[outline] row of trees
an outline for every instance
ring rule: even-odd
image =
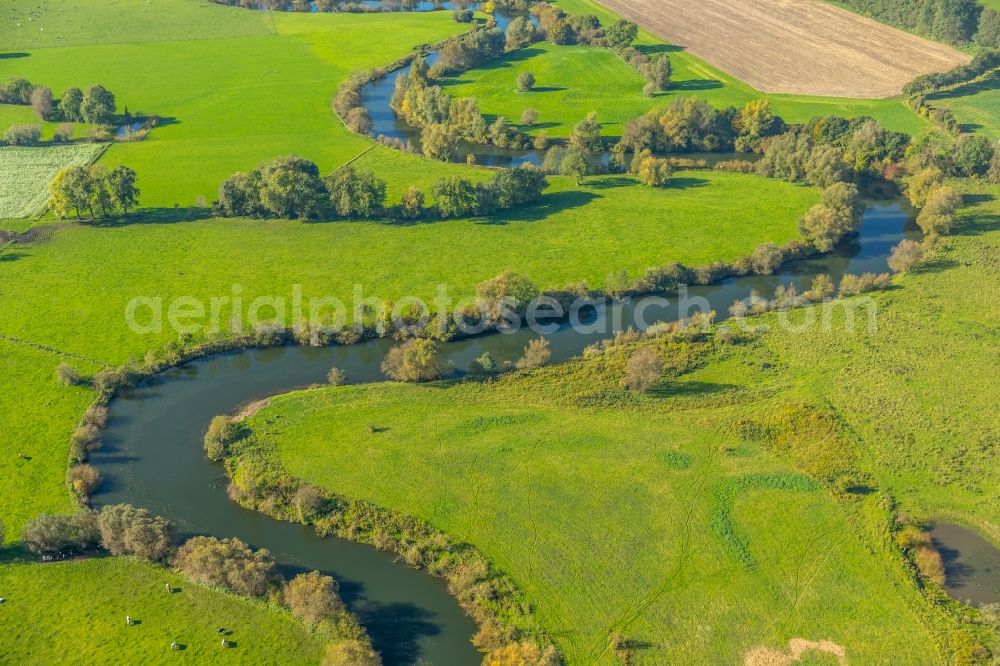
[[[985,18],[983,41],[988,40],[991,33],[990,18],[986,17],[981,5],[974,0],[843,0],[843,4],[849,8],[882,22],[917,33],[935,40],[957,45],[963,45],[978,37]]]
[[[117,103],[114,95],[101,85],[95,85],[82,92],[81,88],[72,87],[65,91],[59,100],[55,101],[51,89],[44,86],[36,85],[23,78],[17,78],[0,87],[0,103],[30,105],[40,120],[64,120],[70,122],[85,122],[95,124],[104,124],[112,121],[116,111]]]
[[[93,165],[84,167],[68,167],[58,172],[50,184],[49,209],[60,218],[74,217],[78,219],[85,219],[88,214],[91,221],[110,218],[120,212],[127,218],[129,211],[137,205],[140,191],[137,185],[137,173],[127,166],[119,166],[110,171],[100,166]]]
[[[216,215],[227,217],[280,218],[293,219],[324,219],[331,216],[342,218],[370,218],[382,215],[410,220],[426,214],[424,193],[412,186],[405,192],[399,205],[390,209],[385,207],[386,183],[370,171],[360,171],[348,165],[322,178],[315,163],[299,157],[283,157],[250,172],[234,174],[221,185],[218,199],[212,206]],[[497,170],[489,181],[479,184],[457,177],[444,177],[432,187],[436,212],[442,217],[457,217],[471,215],[490,215],[499,210],[511,208],[537,201],[548,184],[543,173],[529,166]]]
[[[614,151],[620,156],[648,149],[654,152],[708,152],[737,150],[746,151],[755,150],[764,138],[780,134],[785,130],[785,123],[772,112],[769,102],[765,100],[750,102],[740,110],[732,107],[719,111],[705,101],[691,97],[675,100],[666,108],[655,109],[625,124],[621,140]]]

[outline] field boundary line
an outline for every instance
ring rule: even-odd
[[[19,338],[0,333],[0,340],[31,348],[48,353],[83,360],[104,367],[112,365],[104,361],[73,352],[69,352],[45,345],[32,342]]]
[[[367,154],[373,151],[379,144],[376,143],[368,147],[357,155],[353,157],[345,163],[341,165],[338,169],[341,169],[349,166]]]

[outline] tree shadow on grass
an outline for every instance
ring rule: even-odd
[[[960,88],[952,91],[930,95],[928,99],[932,101],[954,99],[971,96],[984,92],[995,90],[1000,88],[1000,72],[997,72],[983,80]]]
[[[16,261],[28,255],[27,253],[15,251],[5,251],[0,253],[0,263],[7,263]]]
[[[722,88],[724,84],[716,79],[693,79],[689,80],[676,82],[671,84],[668,92],[693,92],[711,90]]]
[[[974,236],[1000,230],[1000,215],[977,215],[971,218],[963,218],[959,220],[959,225],[953,230],[953,235],[958,236]]]
[[[539,202],[500,212],[492,217],[480,219],[479,223],[486,224],[502,225],[511,222],[529,222],[540,221],[554,214],[581,207],[586,205],[600,196],[595,194],[587,192],[574,190],[563,192],[544,194]]]
[[[536,86],[525,94],[540,93],[553,92],[564,91],[568,89],[565,87],[555,86]]]
[[[705,187],[709,185],[710,181],[704,178],[692,177],[679,177],[675,178],[672,178],[667,184],[664,189],[685,189]]]
[[[648,391],[649,395],[659,398],[702,397],[740,390],[741,386],[732,384],[693,381],[689,382],[669,382],[652,388]]]
[[[10,52],[8,53],[0,53],[0,60],[9,59],[20,58],[24,58],[29,57],[30,53],[18,52]]]

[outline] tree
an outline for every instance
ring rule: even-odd
[[[18,146],[31,145],[38,143],[41,137],[41,129],[39,126],[30,124],[16,124],[9,127],[4,134],[5,141],[10,145]]]
[[[631,390],[645,391],[657,384],[660,380],[664,370],[664,363],[655,349],[647,347],[638,350],[631,356],[626,366],[625,387]]]
[[[1000,48],[1000,13],[993,9],[989,8],[984,8],[981,13],[978,25],[978,30],[975,37],[975,41],[982,46],[992,49]]]
[[[65,91],[59,101],[59,110],[65,120],[72,122],[82,122],[83,118],[82,111],[83,93],[79,88],[73,87]]]
[[[282,590],[282,600],[292,613],[296,617],[307,624],[314,625],[318,624],[322,621],[332,619],[338,614],[343,612],[346,608],[338,595],[338,586],[332,578],[314,571],[308,573],[300,574],[285,584]]]
[[[640,64],[639,69],[646,80],[647,84],[651,88],[646,92],[649,97],[658,90],[666,90],[669,88],[672,71],[672,65],[669,56],[664,53],[652,55],[645,63]]]
[[[537,338],[530,341],[524,349],[522,357],[516,364],[517,369],[522,370],[531,370],[545,365],[551,357],[550,342],[545,338]]]
[[[536,40],[536,29],[530,19],[524,16],[517,16],[508,26],[505,35],[505,49],[508,51],[513,51],[529,45]]]
[[[761,99],[748,102],[737,114],[732,123],[739,136],[737,147],[741,150],[751,150],[755,149],[761,138],[772,133],[776,125],[776,121],[769,100]]]
[[[115,556],[129,555],[156,562],[166,562],[173,552],[175,535],[173,525],[163,518],[151,515],[146,509],[142,509],[126,504],[105,506],[98,515],[98,524],[102,546]]]
[[[524,92],[530,91],[534,88],[536,81],[533,73],[527,71],[520,73],[517,79],[517,86],[519,91]]]
[[[927,200],[917,219],[917,223],[925,234],[929,235],[950,233],[955,223],[955,215],[962,204],[962,196],[950,188],[943,185],[931,191]]]
[[[56,373],[58,381],[65,386],[73,386],[81,384],[81,378],[77,370],[68,364],[63,363],[58,366],[56,370]]]
[[[84,94],[80,108],[80,113],[84,121],[93,124],[105,124],[111,122],[116,110],[116,103],[115,96],[101,85],[91,86]]]
[[[389,377],[398,381],[409,382],[423,382],[437,380],[447,372],[447,365],[441,357],[439,347],[431,340],[415,338],[391,349],[381,365],[382,371]]]
[[[932,166],[928,166],[919,172],[905,181],[906,187],[906,196],[914,207],[918,208],[922,208],[925,204],[930,193],[936,189],[943,185],[943,174],[940,168]]]
[[[525,641],[516,643],[509,643],[491,651],[484,659],[483,666],[556,666],[562,662],[552,646],[542,648],[532,641]]]
[[[346,377],[345,372],[338,367],[331,368],[327,374],[327,381],[332,386],[339,386],[345,383]]]
[[[423,213],[425,197],[424,193],[411,184],[407,189],[402,196],[399,208],[401,217],[410,220],[419,218]]]
[[[18,104],[25,105],[30,104],[31,96],[35,86],[25,79],[21,78],[15,78],[10,81],[4,86],[0,86],[0,102],[12,104]]]
[[[477,303],[484,317],[495,324],[513,317],[519,318],[524,316],[528,305],[539,296],[540,290],[531,280],[514,272],[508,271],[480,283],[476,289]]]
[[[342,217],[358,217],[369,218],[383,212],[386,196],[386,182],[378,177],[371,170],[359,171],[349,165],[339,169],[326,177],[324,183],[331,203],[335,212]]]
[[[905,239],[893,248],[887,263],[894,273],[907,273],[924,259],[925,251],[923,245],[916,241]]]
[[[239,439],[243,434],[243,429],[228,416],[219,415],[212,418],[203,440],[206,454],[208,458],[216,462],[221,461],[226,455],[228,447]]]
[[[605,34],[608,46],[615,50],[622,50],[628,48],[634,42],[638,35],[638,25],[623,19],[619,19],[605,30]]]
[[[67,481],[75,493],[80,497],[85,498],[89,497],[100,484],[102,480],[101,476],[97,469],[90,465],[86,464],[77,464],[70,467],[67,473]]]
[[[348,128],[357,133],[367,135],[371,135],[373,130],[373,122],[369,113],[365,108],[361,106],[350,108],[344,115],[344,121]]]
[[[488,186],[495,194],[495,204],[502,209],[506,209],[538,201],[548,184],[546,177],[540,170],[531,165],[524,165],[513,169],[501,169],[496,171]]]
[[[449,176],[443,178],[435,183],[432,188],[432,192],[437,210],[442,218],[468,216],[476,210],[478,202],[475,186],[471,182],[456,176]]]
[[[639,164],[637,170],[637,175],[642,183],[651,187],[661,187],[667,184],[671,178],[672,172],[670,165],[666,160],[648,156],[643,159]]]
[[[213,205],[213,209],[217,215],[228,217],[263,217],[266,213],[260,202],[260,195],[261,175],[258,169],[249,173],[239,172],[234,174],[220,185],[219,196]]]
[[[261,597],[265,595],[274,576],[274,563],[266,549],[254,550],[238,539],[217,539],[213,537],[200,536],[191,538],[179,548],[173,563],[193,581],[202,584],[221,587],[248,597]]]
[[[597,113],[592,111],[587,115],[585,119],[576,124],[569,138],[569,145],[570,149],[578,149],[583,151],[592,152],[600,151],[602,147],[601,136],[601,126],[597,119]]]
[[[90,210],[93,217],[92,202],[95,188],[90,173],[86,167],[68,167],[58,172],[50,184],[50,199],[49,206],[57,216],[64,218],[75,212],[76,218],[81,219],[84,210]]]
[[[750,264],[755,273],[762,275],[768,275],[772,274],[780,267],[783,260],[783,254],[780,248],[772,243],[765,243],[758,246],[750,258]]]
[[[836,183],[846,181],[850,175],[850,168],[844,159],[842,151],[831,145],[821,145],[815,147],[809,155],[805,163],[805,181],[819,188],[828,188]]]
[[[53,109],[53,97],[51,89],[43,86],[38,86],[32,91],[30,101],[32,109],[36,115],[40,120],[46,120],[52,115]]]
[[[137,176],[136,172],[127,166],[118,166],[109,173],[107,181],[110,192],[115,202],[123,212],[125,219],[128,215],[129,209],[137,205],[140,191],[136,186]]]
[[[453,159],[457,150],[458,142],[454,131],[447,123],[435,123],[423,127],[420,138],[424,155],[430,158],[448,162]]]
[[[538,118],[538,111],[530,107],[523,110],[520,120],[521,125],[533,126],[536,122]]]
[[[326,207],[326,190],[319,174],[319,169],[314,163],[301,157],[289,156],[276,159],[266,164],[261,168],[259,194],[261,206],[271,215],[287,219],[306,218],[315,218],[321,215]]]
[[[54,555],[65,552],[82,552],[95,547],[100,542],[96,514],[86,509],[81,509],[71,515],[58,515],[42,514],[25,525],[21,540],[29,550],[39,555]]]
[[[977,135],[962,135],[956,143],[953,162],[963,176],[980,176],[986,174],[989,169],[994,156],[994,148],[990,141],[985,137]]]
[[[577,186],[579,186],[582,179],[590,173],[591,166],[588,154],[583,150],[579,148],[573,148],[566,153],[559,166],[559,173],[564,176],[573,177]]]

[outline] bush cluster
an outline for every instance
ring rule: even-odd
[[[126,218],[129,211],[137,205],[140,192],[135,171],[126,166],[119,166],[109,171],[101,166],[92,165],[85,167],[68,167],[58,172],[49,186],[49,209],[60,218],[74,217],[83,220],[88,214],[91,221],[109,218],[121,212]]]

